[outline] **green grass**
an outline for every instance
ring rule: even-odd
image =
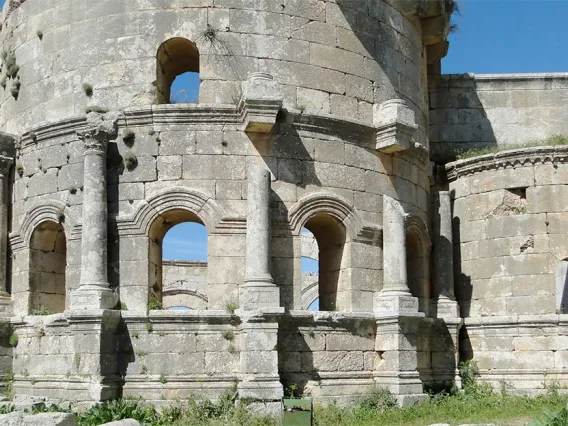
[[[536,398],[494,395],[490,396],[473,397],[469,395],[460,394],[443,398],[433,398],[417,406],[400,409],[390,409],[380,412],[373,410],[359,408],[351,409],[340,408],[332,405],[325,408],[320,406],[316,406],[315,417],[315,425],[354,426],[378,426],[382,425],[397,426],[425,426],[438,423],[460,424],[500,423],[504,421],[522,418],[531,419],[542,416],[545,409],[556,412],[563,408],[568,402],[568,397],[558,396],[544,396]]]
[[[462,160],[480,156],[489,154],[493,154],[504,151],[531,147],[546,146],[551,146],[568,145],[568,136],[560,135],[554,135],[546,139],[529,141],[522,144],[518,144],[498,146],[487,147],[465,150],[456,150],[455,152],[456,160]]]

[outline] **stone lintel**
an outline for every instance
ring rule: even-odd
[[[381,152],[388,153],[392,153],[406,150],[414,146],[413,136],[418,128],[416,121],[415,112],[408,106],[404,100],[398,99],[392,99],[374,107],[374,122],[376,129],[376,149]]]
[[[243,127],[245,132],[252,133],[267,133],[271,131],[276,121],[276,117],[282,106],[283,102],[283,96],[281,86],[278,82],[275,82],[270,74],[264,73],[252,73],[243,84],[243,95],[240,106],[243,117]]]

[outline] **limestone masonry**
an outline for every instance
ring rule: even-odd
[[[319,401],[349,401],[379,386],[389,388],[403,405],[425,398],[427,391],[460,386],[457,363],[472,359],[478,363],[481,379],[497,387],[507,381],[516,393],[539,393],[547,382],[568,386],[568,168],[568,147],[544,147],[519,149],[451,163],[455,149],[516,144],[568,131],[568,75],[440,75],[440,60],[447,53],[451,0],[6,0],[1,21],[0,132],[0,370],[17,398],[40,397],[86,405],[119,396],[141,397],[151,401],[183,399],[193,394],[215,397],[236,383],[240,397],[273,404],[291,384]],[[162,242],[167,231],[181,222],[198,222],[207,227],[208,262],[162,261]],[[200,72],[199,104],[169,104],[172,81],[184,72]],[[319,273],[302,274],[301,257],[319,260]],[[320,312],[306,310],[317,299]]]

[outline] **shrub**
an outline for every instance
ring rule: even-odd
[[[391,392],[387,389],[382,388],[378,388],[368,395],[363,396],[359,403],[359,407],[365,410],[380,411],[380,412],[396,407],[397,403],[395,398]]]

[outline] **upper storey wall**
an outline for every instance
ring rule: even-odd
[[[546,138],[556,134],[568,134],[568,113],[565,104],[568,99],[568,74],[548,74],[478,75],[469,74],[457,75],[444,75],[430,82],[430,144],[432,158],[439,163],[454,159],[454,150],[465,150],[487,146],[519,144],[533,140]]]
[[[0,92],[0,124],[6,132],[21,133],[40,124],[82,114],[88,105],[117,109],[150,104],[156,100],[156,55],[160,44],[173,37],[183,37],[195,42],[200,53],[201,103],[228,104],[239,102],[241,82],[252,72],[268,72],[285,85],[285,107],[315,113],[330,114],[372,122],[372,104],[397,97],[406,99],[416,111],[420,124],[426,123],[426,65],[419,17],[406,17],[396,7],[397,3],[374,0],[343,1],[311,0],[248,0],[99,0],[27,0],[14,10],[7,5],[4,11],[4,22],[0,38],[4,50],[15,52],[21,85],[17,101],[11,94],[11,80]],[[83,83],[90,83],[95,91],[90,99],[83,93]],[[207,36],[207,28],[216,30],[213,39]]]

